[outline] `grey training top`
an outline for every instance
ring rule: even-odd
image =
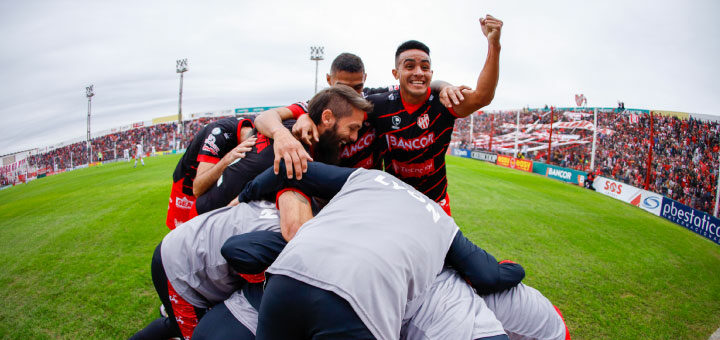
[[[230,267],[219,251],[228,238],[235,235],[261,230],[280,231],[278,214],[274,203],[257,201],[248,203],[241,203],[237,206],[220,208],[198,216],[174,229],[163,239],[161,247],[162,262],[168,279],[178,294],[189,303],[197,307],[208,308],[226,299],[245,282]]]
[[[377,339],[399,339],[402,320],[409,319],[418,310],[435,278],[442,270],[446,255],[458,228],[453,219],[443,212],[439,205],[408,185],[389,174],[375,170],[359,169],[352,173],[340,191],[316,217],[305,223],[269,269],[269,273],[285,275],[319,288],[334,292],[349,302],[356,313]]]
[[[476,339],[505,334],[503,326],[486,304],[482,297],[476,294],[470,285],[457,274],[453,269],[445,268],[436,278],[424,303],[418,311],[403,327],[401,340],[461,339]]]

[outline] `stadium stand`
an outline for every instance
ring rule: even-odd
[[[720,123],[704,116],[652,114],[653,142],[650,177],[647,170],[650,143],[650,111],[601,107],[598,111],[598,128],[594,173],[655,192],[699,210],[712,213],[717,185]],[[553,127],[551,164],[586,172],[590,171],[593,115],[591,109],[546,109],[528,109],[473,114],[473,118],[457,119],[453,135],[453,143],[463,149],[488,151],[510,155],[514,153],[515,141],[515,127],[519,112],[520,128],[518,148],[522,157],[539,162],[547,162],[551,119]],[[92,139],[93,160],[102,152],[104,162],[122,160],[127,149],[131,158],[133,145],[142,140],[146,152],[157,151],[182,150],[201,126],[226,116],[202,117],[184,122],[184,135],[176,136],[177,122],[172,122],[131,128],[106,134]],[[69,170],[88,163],[86,141],[78,141],[44,152],[38,152],[27,157],[27,164],[36,176]],[[0,174],[0,185],[6,186],[18,181],[18,176],[5,171]],[[250,112],[242,116],[255,116]]]
[[[595,160],[595,173],[600,175],[655,192],[699,210],[712,214],[717,183],[720,122],[703,117],[662,113],[653,113],[651,130],[651,113],[646,110],[623,110],[604,108],[598,110],[598,129]],[[584,127],[593,125],[593,110],[569,110],[559,109],[552,113],[547,109],[524,109],[519,111],[509,111],[475,114],[472,121],[472,137],[470,133],[471,119],[456,120],[454,139],[459,147],[472,150],[482,150],[511,155],[514,151],[516,121],[518,112],[520,117],[520,133],[518,137],[518,149],[523,157],[540,162],[547,162],[550,117],[553,116],[552,156],[549,163],[563,167],[590,172],[593,131]],[[651,165],[648,179],[648,158]],[[652,156],[649,150],[652,141]]]

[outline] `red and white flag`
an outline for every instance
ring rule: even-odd
[[[639,116],[636,114],[630,114],[629,117],[629,123],[634,124],[640,123],[639,122]]]

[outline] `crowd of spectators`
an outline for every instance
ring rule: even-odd
[[[650,154],[651,136],[650,125],[650,114],[638,112],[629,113],[622,110],[600,110],[598,114],[598,129],[595,159],[595,173],[610,178],[658,193],[699,210],[713,213],[718,171],[718,161],[720,122],[689,119],[652,114],[652,158]],[[517,111],[488,114],[476,114],[473,118],[473,133],[470,141],[470,119],[456,120],[454,139],[462,148],[490,150],[490,135],[494,137],[492,151],[513,154],[513,147],[502,149],[497,137],[511,133],[515,130],[504,124],[515,124]],[[590,171],[592,143],[569,144],[557,147],[553,138],[552,152],[549,163],[583,171]],[[548,124],[551,120],[547,110],[520,110],[520,126],[535,123]],[[540,162],[547,162],[547,148],[523,153],[524,147],[520,146],[521,156]],[[554,129],[554,133],[579,135],[578,140],[592,140],[592,130],[563,131]],[[568,117],[555,113],[553,122],[569,121]],[[593,121],[589,114],[581,120]],[[648,176],[648,161],[651,157],[650,171]],[[548,145],[547,139],[538,141]],[[630,118],[636,115],[637,121]]]
[[[143,145],[143,150],[147,155],[153,151],[165,151],[175,149],[181,149],[188,145],[194,136],[202,127],[211,122],[226,117],[215,117],[211,118],[202,118],[183,122],[184,126],[182,135],[177,133],[177,122],[168,123],[149,126],[144,126],[104,135],[91,140],[91,162],[98,162],[100,154],[103,161],[110,161],[124,158],[127,150],[127,155],[131,158],[135,156],[136,147],[138,143]],[[88,154],[86,140],[27,157],[30,168],[37,168],[40,173],[59,171],[65,170],[88,163]]]

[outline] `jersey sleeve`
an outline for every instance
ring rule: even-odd
[[[308,103],[306,102],[298,102],[286,107],[288,109],[292,112],[293,116],[294,119],[298,119],[301,115],[308,113]]]
[[[271,195],[275,195],[281,190],[285,188],[294,188],[301,192],[307,196],[318,197],[329,200],[337,194],[343,186],[351,174],[358,169],[340,167],[317,162],[308,162],[307,172],[303,176],[301,180],[286,178],[285,162],[280,162],[280,170],[278,175],[274,174],[272,166],[258,176],[246,185],[245,189],[239,194],[238,198],[240,202],[247,202],[265,198]]]
[[[232,146],[237,145],[237,136],[239,133],[240,121],[237,126],[228,127],[227,123],[215,125],[213,128],[207,130],[208,132],[206,135],[197,157],[197,162],[205,162],[217,164],[224,155],[224,150],[228,150]]]

